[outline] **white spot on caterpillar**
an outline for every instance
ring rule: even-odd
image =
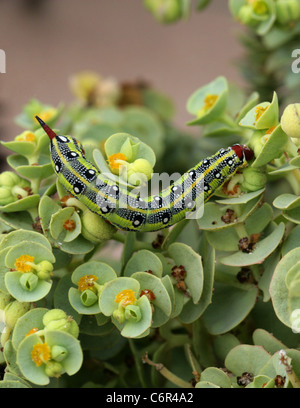
[[[80,189],[78,187],[74,187],[74,191],[76,194],[80,193]]]
[[[68,138],[64,136],[57,136],[58,141],[65,143],[68,141]]]

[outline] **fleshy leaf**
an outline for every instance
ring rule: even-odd
[[[231,330],[244,320],[244,319],[250,312],[255,305],[257,294],[257,288],[254,287],[247,291],[224,284],[216,283],[212,304],[207,309],[204,314],[204,318],[207,328],[211,334],[216,335],[225,333]]]

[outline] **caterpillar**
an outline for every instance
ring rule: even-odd
[[[50,139],[50,149],[52,165],[59,180],[66,190],[81,202],[91,211],[99,215],[118,228],[131,231],[157,231],[175,224],[182,220],[191,212],[195,210],[197,198],[202,194],[204,203],[239,169],[246,166],[255,154],[248,146],[236,144],[225,149],[220,149],[216,154],[201,161],[196,166],[189,170],[167,188],[163,189],[159,194],[141,198],[138,193],[134,194],[119,186],[112,180],[110,180],[85,158],[85,154],[81,144],[73,137],[58,135],[42,120],[37,115],[36,118]]]

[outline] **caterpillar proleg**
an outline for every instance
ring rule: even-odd
[[[201,161],[196,166],[189,170],[167,188],[156,195],[152,195],[142,199],[138,194],[134,194],[121,187],[101,173],[95,166],[86,159],[80,143],[73,137],[58,135],[45,123],[37,115],[36,118],[50,138],[50,149],[52,165],[59,180],[66,190],[80,201],[91,211],[101,216],[119,229],[134,231],[155,231],[171,226],[185,218],[187,214],[194,210],[197,197],[202,193],[204,203],[239,169],[246,166],[248,161],[253,158],[253,152],[248,146],[236,144],[225,149],[220,149],[216,154]],[[126,207],[120,203],[126,198]]]

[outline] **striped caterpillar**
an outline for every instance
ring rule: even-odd
[[[152,195],[142,199],[138,194],[134,194],[119,186],[113,181],[108,179],[92,164],[86,160],[81,144],[72,137],[58,135],[36,115],[37,119],[50,139],[50,145],[51,159],[54,170],[64,188],[81,202],[91,211],[101,216],[119,229],[134,231],[156,231],[173,225],[184,219],[191,211],[195,210],[197,197],[201,194],[205,203],[239,168],[245,167],[248,161],[253,158],[253,152],[248,146],[236,144],[226,149],[222,149],[212,156],[201,161],[194,167],[185,173],[168,188],[164,189],[157,195]]]

